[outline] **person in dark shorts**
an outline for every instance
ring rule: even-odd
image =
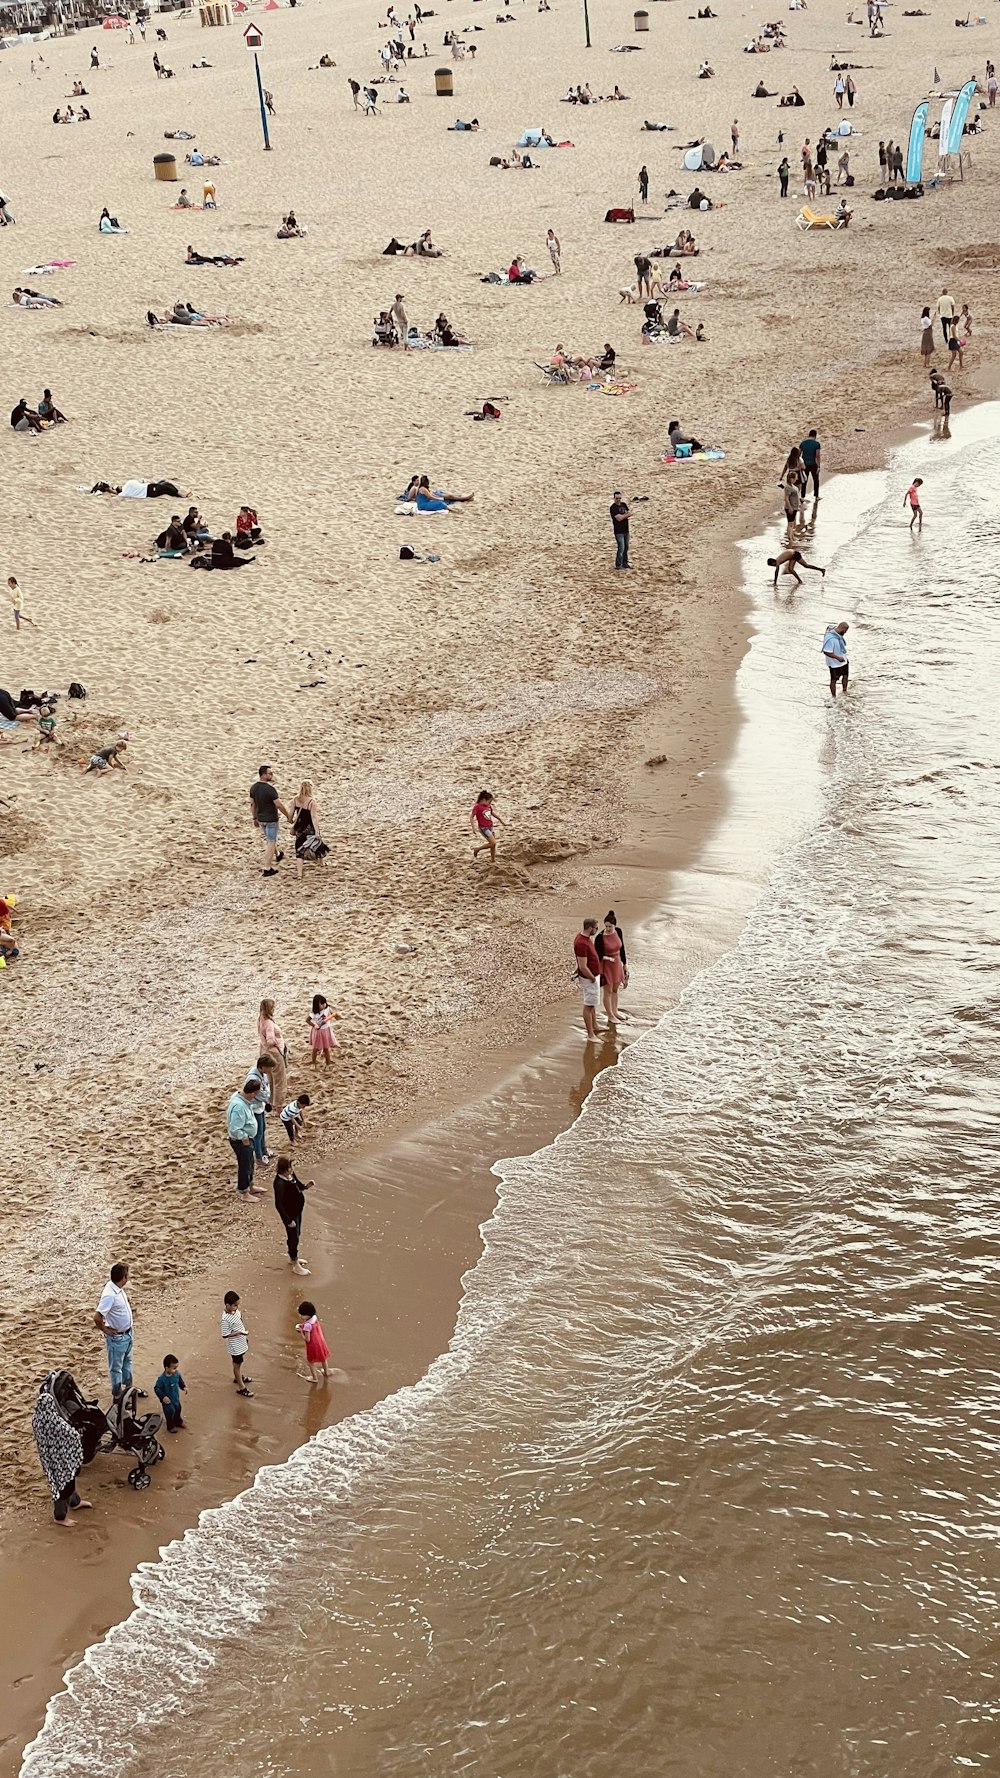
[[[799,447],[800,461],[805,471],[804,492],[811,478],[814,498],[819,499],[819,481],[821,446],[816,429],[811,429],[807,437],[803,439]]]
[[[820,572],[824,578],[826,569],[816,564],[809,564],[798,549],[789,547],[781,551],[777,558],[767,558],[767,565],[774,568],[774,587],[778,584],[779,573],[783,572],[792,576],[799,586],[804,584],[796,569],[800,566],[810,571]]]
[[[848,690],[849,664],[845,638],[849,627],[845,621],[835,625],[828,625],[822,644],[822,652],[829,668],[831,697],[836,698],[838,685],[845,696]]]

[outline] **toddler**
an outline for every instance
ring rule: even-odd
[[[179,1368],[179,1360],[175,1354],[167,1353],[163,1360],[163,1370],[154,1385],[154,1392],[162,1406],[167,1432],[173,1434],[176,1430],[187,1428],[182,1416],[181,1392],[186,1390],[186,1385]]]

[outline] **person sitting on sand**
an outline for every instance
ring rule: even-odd
[[[694,330],[681,320],[679,308],[675,307],[666,323],[667,335],[673,338],[681,337],[694,339]]]
[[[202,265],[211,264],[219,266],[234,266],[244,263],[243,258],[224,254],[210,255],[205,255],[198,252],[189,244],[187,248],[185,263],[195,265]]]
[[[192,505],[183,521],[183,529],[188,539],[211,540],[209,528],[199,512],[196,506]]]
[[[195,207],[188,195],[186,188],[182,188],[175,207],[180,209],[195,208]]]
[[[468,343],[460,333],[454,329],[443,310],[434,321],[433,335],[443,347],[455,347]]]
[[[714,77],[714,70],[707,61],[703,61],[698,70],[698,79],[705,79]]]
[[[678,445],[690,446],[691,452],[700,452],[705,448],[697,439],[684,434],[681,430],[679,419],[672,419],[668,429],[669,446],[676,457]]]
[[[212,565],[214,569],[228,569],[239,568],[255,560],[254,556],[236,555],[231,532],[227,531],[212,542],[211,553]]]
[[[628,96],[621,93],[620,90],[616,84],[612,94],[608,96],[610,100],[623,102],[627,100]]]
[[[37,411],[42,420],[51,424],[60,424],[67,423],[67,418],[54,404],[51,390],[46,388],[37,406]]]
[[[534,271],[525,268],[522,257],[518,254],[511,263],[508,269],[508,283],[513,284],[531,284],[534,280],[536,275]]]
[[[106,206],[102,211],[99,221],[99,231],[104,234],[127,234],[129,231],[121,226],[117,218],[112,216]]]
[[[427,474],[419,477],[413,497],[419,511],[437,511],[446,510],[455,504],[469,503],[474,499],[474,495],[462,496],[451,495],[439,489],[431,491]]]
[[[281,225],[277,231],[277,238],[285,239],[290,238],[303,238],[307,231],[299,225],[294,212],[290,210],[283,218]]]
[[[320,58],[318,66],[322,68],[332,68],[337,66],[336,61],[325,52]]]
[[[167,527],[155,539],[159,552],[175,555],[188,553],[189,538],[179,514],[174,514]]]
[[[26,399],[22,397],[11,412],[10,425],[12,429],[22,432],[40,432],[45,429],[43,420],[38,413],[28,407]]]
[[[443,252],[434,245],[430,229],[423,232],[412,247],[404,250],[406,252],[411,252],[418,257],[429,257],[434,258],[443,257]]]
[[[705,331],[705,324],[700,321],[697,325],[694,336],[696,343],[702,343],[707,341],[709,337]]]
[[[236,528],[235,546],[244,550],[264,542],[257,512],[251,505],[244,504],[240,509],[235,522]]]

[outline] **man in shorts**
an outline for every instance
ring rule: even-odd
[[[836,700],[838,685],[845,696],[848,690],[849,666],[847,648],[845,639],[849,626],[845,621],[835,625],[828,625],[822,644],[822,651],[828,667],[830,676],[830,695]]]
[[[279,823],[279,814],[291,819],[288,809],[280,800],[276,786],[272,783],[272,769],[263,763],[259,768],[258,780],[249,788],[254,823],[262,832],[265,844],[265,855],[262,876],[271,877],[277,874],[277,864],[284,855],[277,850]]]
[[[598,929],[598,921],[592,917],[582,922],[582,930],[574,938],[574,954],[576,966],[576,974],[581,986],[583,1001],[583,1019],[588,1042],[596,1041],[598,1034],[597,1021],[600,987],[600,961],[594,940]]]

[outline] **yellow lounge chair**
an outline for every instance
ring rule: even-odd
[[[834,229],[838,226],[836,217],[832,214],[818,214],[814,212],[807,206],[803,206],[796,220],[796,226],[801,229]]]

